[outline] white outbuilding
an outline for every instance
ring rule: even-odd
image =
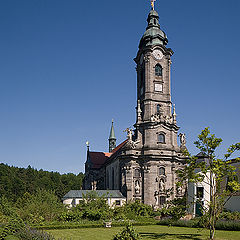
[[[70,207],[72,207],[78,205],[80,201],[84,200],[88,196],[90,195],[95,196],[102,197],[106,199],[109,206],[111,207],[118,206],[122,206],[126,201],[126,199],[119,190],[71,190],[62,198],[63,204],[67,205]]]

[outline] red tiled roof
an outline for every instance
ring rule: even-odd
[[[126,140],[120,144],[110,153],[112,153],[111,156],[106,160],[109,161],[115,157],[116,155],[117,157],[117,154],[121,151],[122,147],[126,144],[128,140]]]
[[[111,153],[99,152],[89,152],[89,157],[92,164],[91,168],[92,167],[94,169],[100,169],[108,159],[110,159],[115,156],[117,155],[117,154],[125,144],[128,141],[126,140],[120,144],[115,148],[113,150]]]
[[[113,150],[111,153],[111,156],[113,154],[123,147],[124,144],[125,146],[125,143],[129,140],[126,140],[120,144],[115,148]]]
[[[90,160],[92,164],[92,168],[99,169],[111,155],[111,153],[97,152],[89,152],[89,154]]]

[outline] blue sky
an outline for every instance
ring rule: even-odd
[[[59,0],[1,0],[0,6],[0,161],[12,165],[23,167],[30,165],[36,168],[53,171],[77,173],[84,170],[84,164],[86,156],[86,139],[90,142],[91,151],[107,151],[111,120],[115,118],[115,128],[118,144],[125,139],[124,129],[133,125],[135,121],[136,89],[136,73],[133,59],[136,55],[139,41],[146,28],[146,20],[150,7],[150,1],[144,0],[99,1]],[[175,53],[172,59],[172,99],[176,106],[180,131],[187,134],[187,146],[192,153],[197,153],[193,143],[202,129],[209,126],[212,132],[224,140],[219,155],[223,153],[229,145],[240,141],[240,123],[239,99],[240,79],[239,75],[240,33],[239,29],[240,17],[240,0],[204,0],[200,1],[186,0],[157,0],[155,9],[159,12],[161,28],[167,33],[169,41],[168,47],[172,48]]]

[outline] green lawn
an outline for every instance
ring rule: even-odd
[[[208,231],[204,229],[205,230],[193,228],[176,227],[172,227],[155,225],[151,225],[149,226],[135,226],[136,230],[141,234],[142,239],[168,239],[175,240],[181,239],[198,240],[207,239],[208,235]],[[124,227],[115,227],[110,229],[102,228],[85,228],[77,229],[51,230],[47,231],[57,238],[69,240],[111,240],[116,233],[120,231]],[[240,240],[240,231],[217,231],[216,240]]]

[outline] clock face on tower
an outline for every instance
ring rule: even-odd
[[[155,59],[160,60],[163,58],[163,54],[161,50],[157,49],[153,51],[153,55]]]

